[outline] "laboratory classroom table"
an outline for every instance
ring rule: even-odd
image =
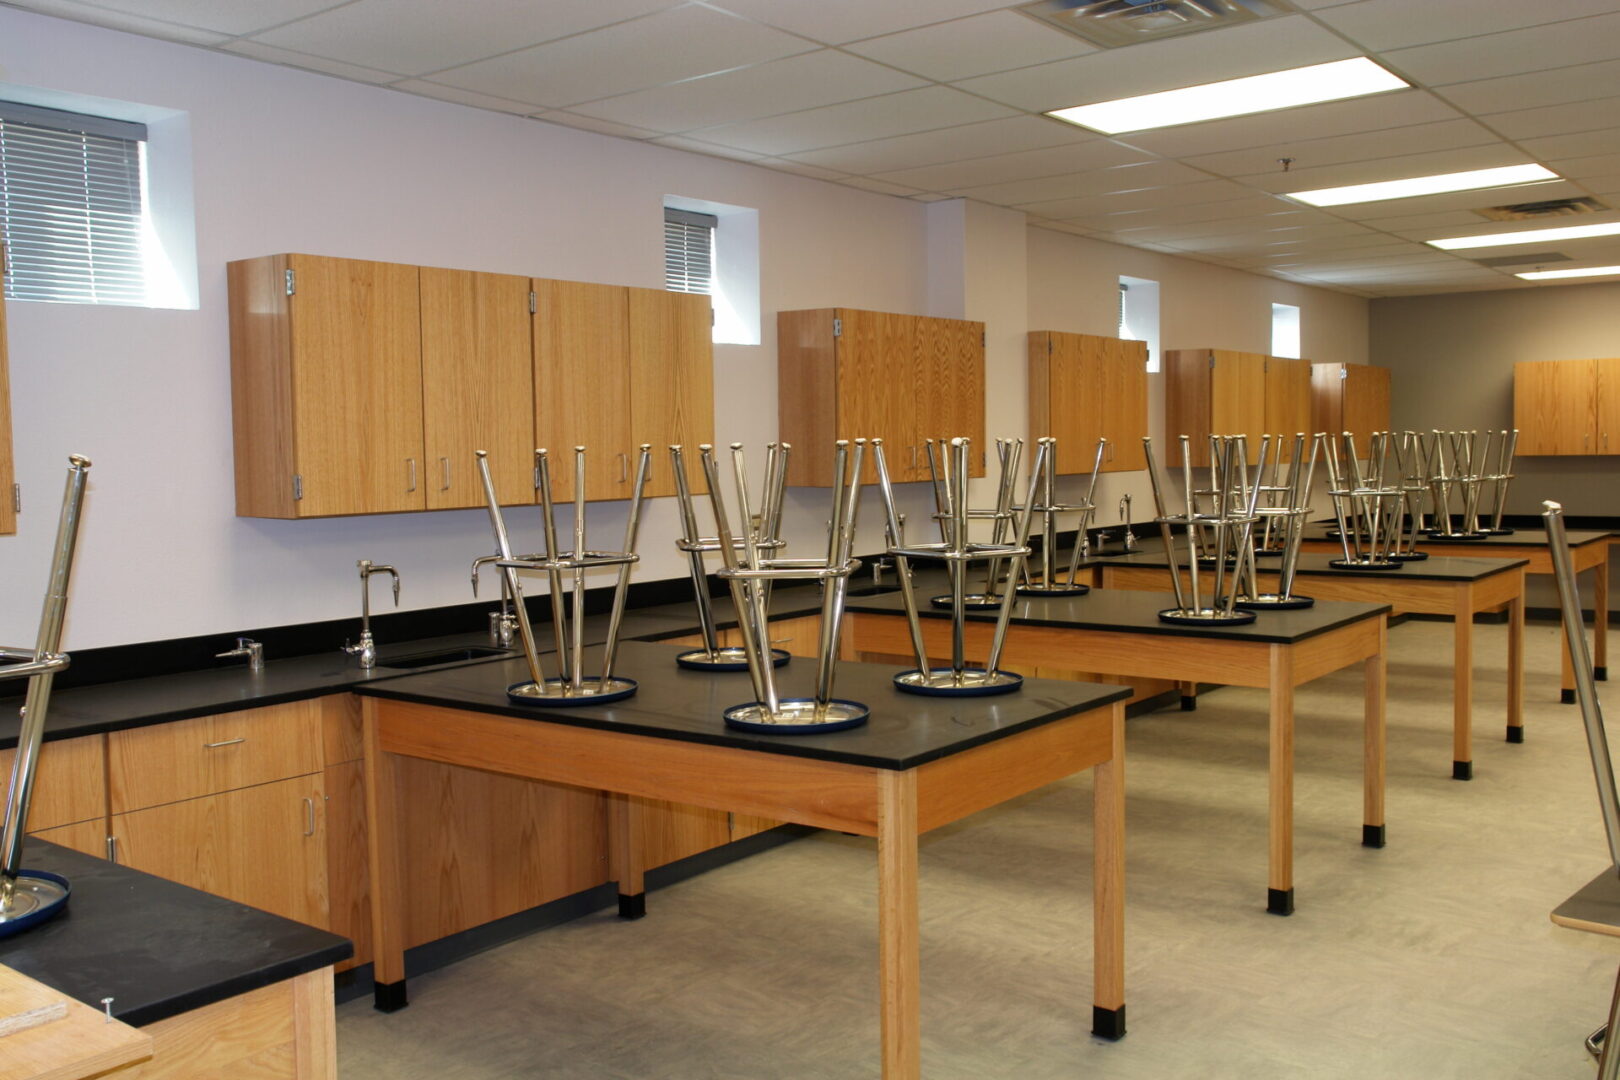
[[[1384,846],[1385,692],[1387,604],[1320,603],[1309,609],[1269,612],[1247,625],[1190,627],[1162,622],[1157,612],[1175,606],[1172,594],[1094,589],[1083,597],[1019,599],[1015,602],[1002,660],[1007,667],[1046,666],[1128,678],[1151,678],[1263,688],[1269,690],[1269,857],[1267,911],[1281,916],[1293,913],[1295,901],[1293,876],[1294,692],[1297,686],[1360,661],[1364,675],[1364,808],[1361,843],[1373,848]],[[849,601],[855,655],[912,656],[912,645],[901,596],[890,594]],[[952,654],[949,612],[922,605],[924,646],[932,660]],[[988,654],[996,612],[970,611],[965,635],[968,664],[982,663]]]
[[[1609,548],[1617,535],[1611,530],[1567,530],[1567,538],[1573,567],[1577,575],[1589,569],[1593,571],[1593,652],[1595,677],[1601,681],[1607,678],[1606,666],[1609,601]],[[1465,541],[1435,540],[1426,536],[1420,539],[1418,549],[1431,557],[1494,558],[1527,559],[1526,573],[1551,577],[1553,570],[1545,530],[1535,527],[1520,527],[1510,534]],[[1320,523],[1307,527],[1301,550],[1314,553],[1329,552],[1343,554],[1341,541],[1328,535],[1336,526]],[[1561,701],[1567,705],[1575,702],[1574,671],[1566,643],[1561,650]]]
[[[1527,559],[1437,557],[1406,563],[1394,570],[1340,569],[1329,565],[1336,555],[1300,553],[1293,594],[1329,601],[1380,601],[1390,603],[1394,614],[1415,613],[1447,615],[1454,618],[1453,747],[1452,776],[1460,780],[1472,779],[1473,615],[1506,607],[1509,618],[1506,692],[1507,742],[1523,742],[1524,590]],[[1162,590],[1168,583],[1168,559],[1161,550],[1099,560],[1093,570],[1103,588]],[[1277,590],[1277,559],[1257,559],[1259,586],[1268,592]],[[1185,568],[1185,554],[1177,561]]]
[[[1124,1034],[1123,704],[1126,688],[1032,678],[1016,693],[991,697],[922,697],[896,691],[893,667],[844,662],[837,669],[836,696],[868,704],[871,720],[860,728],[810,735],[753,734],[724,727],[723,710],[753,698],[747,674],[713,674],[677,669],[678,646],[625,641],[614,669],[640,681],[637,694],[617,703],[546,708],[512,704],[505,689],[529,678],[521,660],[474,665],[357,686],[362,699],[378,1008],[389,1011],[406,1005],[404,938],[408,895],[398,801],[412,797],[399,778],[398,760],[407,757],[612,792],[609,829],[610,875],[618,880],[621,914],[632,917],[645,912],[636,797],[683,802],[877,838],[882,1076],[889,1080],[920,1077],[919,1010],[918,835],[1088,768],[1093,770],[1094,1033],[1112,1039]],[[815,665],[799,661],[779,671],[783,696],[807,693]],[[600,650],[590,650],[586,666],[599,662]]]

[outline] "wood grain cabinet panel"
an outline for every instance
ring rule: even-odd
[[[573,446],[586,445],[586,497],[590,500],[627,499],[632,489],[625,456],[631,445],[628,289],[620,286],[533,279],[536,307],[533,324],[535,446],[548,449],[552,497],[561,502],[574,498]]]
[[[712,323],[712,304],[709,296],[632,287],[628,291],[628,329],[630,385],[630,441],[622,450],[633,453],[640,444],[651,444],[652,452],[646,496],[674,496],[676,489],[669,462],[667,446],[677,444],[689,447],[714,442]],[[694,491],[706,491],[696,453],[686,455],[688,481]]]
[[[503,504],[531,504],[535,500],[532,470],[534,395],[529,302],[530,281],[527,277],[423,267],[419,271],[422,339],[421,368],[426,507],[432,509],[483,507],[485,498],[476,464],[475,450],[486,450],[498,497]]]
[[[1391,374],[1389,369],[1365,364],[1311,364],[1311,430],[1338,437],[1347,431],[1351,433],[1359,450],[1365,453],[1373,433],[1390,430],[1390,398]]]
[[[105,858],[107,854],[107,822],[104,816],[92,820],[46,829],[29,828],[29,834],[70,849],[99,858]]]
[[[339,971],[369,962],[372,958],[372,939],[365,797],[363,762],[355,760],[327,767],[324,774],[324,793],[326,812],[326,862],[328,870],[328,916],[323,928],[351,939],[354,944],[354,956],[336,965]]]
[[[1309,434],[1312,408],[1311,387],[1311,363],[1307,360],[1267,357],[1265,373],[1266,403],[1264,433],[1282,437],[1284,450],[1272,449],[1270,460],[1275,460],[1278,453],[1291,454],[1295,435],[1299,433]]]
[[[1035,331],[1028,334],[1030,437],[1052,436],[1058,439],[1057,473],[1064,475],[1089,474],[1096,461],[1098,439],[1108,439],[1101,468],[1105,472],[1133,471],[1146,468],[1141,439],[1147,434],[1146,343],[1105,337],[1053,331]]]
[[[1261,438],[1266,433],[1292,435],[1313,425],[1309,362],[1228,350],[1196,349],[1168,351],[1165,355],[1166,391],[1166,463],[1180,463],[1179,435],[1188,434],[1193,465],[1208,465],[1208,440],[1211,435],[1247,435],[1249,463],[1258,462]]]
[[[114,814],[317,772],[323,767],[322,705],[319,698],[114,732],[108,736],[109,807]]]
[[[1514,425],[1520,432],[1517,453],[1536,456],[1602,455],[1620,453],[1620,359],[1583,359],[1573,360],[1516,362],[1514,374]]]
[[[1620,358],[1601,358],[1593,361],[1595,374],[1595,412],[1594,448],[1598,454],[1620,454]]]
[[[41,746],[27,823],[30,834],[61,826],[93,820],[101,827],[107,813],[104,747],[104,736],[96,735],[43,742]],[[0,752],[0,782],[9,782],[17,751],[9,749]]]

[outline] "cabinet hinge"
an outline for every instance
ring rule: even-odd
[[[842,331],[842,322],[841,318],[834,317],[833,322],[833,336],[836,338],[841,337]]]
[[[295,501],[303,499],[303,482],[301,474],[294,474],[293,479],[293,496]]]
[[[1348,373],[1348,369],[1342,363],[1341,366],[1339,377],[1342,381],[1347,379]]]
[[[1212,355],[1209,359],[1209,369],[1213,371],[1216,367],[1216,363],[1215,359]]]
[[[537,296],[536,292],[531,290],[528,295],[529,314],[537,314]]]
[[[1054,348],[1052,339],[1049,336],[1048,341],[1048,352],[1049,356],[1053,354]]]
[[[989,346],[990,342],[990,332],[987,330],[979,330],[979,348],[983,349]]]
[[[295,270],[290,268],[285,271],[285,295],[290,296],[295,295],[296,289],[296,283]]]
[[[22,500],[20,483],[14,483],[12,489],[14,513],[22,513]]]

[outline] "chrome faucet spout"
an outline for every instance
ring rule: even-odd
[[[366,671],[376,666],[376,647],[370,628],[369,582],[374,574],[386,573],[391,576],[394,606],[399,604],[400,577],[396,569],[390,565],[373,563],[365,558],[357,561],[362,586],[362,625],[359,640],[352,644],[345,642],[342,651],[359,657],[359,666]]]

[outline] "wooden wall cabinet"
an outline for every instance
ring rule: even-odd
[[[1166,414],[1165,443],[1161,460],[1167,467],[1181,462],[1178,440],[1181,435],[1189,435],[1192,464],[1208,465],[1208,436],[1244,434],[1250,437],[1249,455],[1252,463],[1258,456],[1258,437],[1266,430],[1266,355],[1225,350],[1195,349],[1167,351],[1164,356]]]
[[[1372,433],[1390,430],[1390,397],[1391,375],[1389,369],[1369,364],[1311,364],[1311,423],[1313,432],[1324,432],[1336,438],[1347,431],[1353,435],[1359,452],[1367,452]]]
[[[787,483],[796,486],[826,487],[832,484],[833,444],[837,439],[882,438],[891,477],[898,482],[928,479],[929,474],[923,440],[965,436],[974,440],[973,476],[983,476],[986,457],[984,323],[837,308],[778,313],[778,389],[780,438],[792,446]]]
[[[1146,468],[1142,440],[1148,433],[1147,383],[1146,378],[1147,346],[1145,342],[1053,331],[1031,331],[1028,338],[1030,438],[1057,437],[1057,473],[1066,475],[1089,474],[1095,461],[1098,438],[1110,441],[1101,467],[1104,472],[1136,471]]]
[[[1519,429],[1518,454],[1537,456],[1601,455],[1620,454],[1620,357],[1556,361],[1527,361],[1514,364],[1514,426]]]
[[[1284,436],[1285,453],[1291,455],[1294,436],[1299,433],[1312,434],[1316,429],[1312,428],[1312,365],[1309,360],[1267,357],[1265,377],[1266,401],[1264,433]]]

